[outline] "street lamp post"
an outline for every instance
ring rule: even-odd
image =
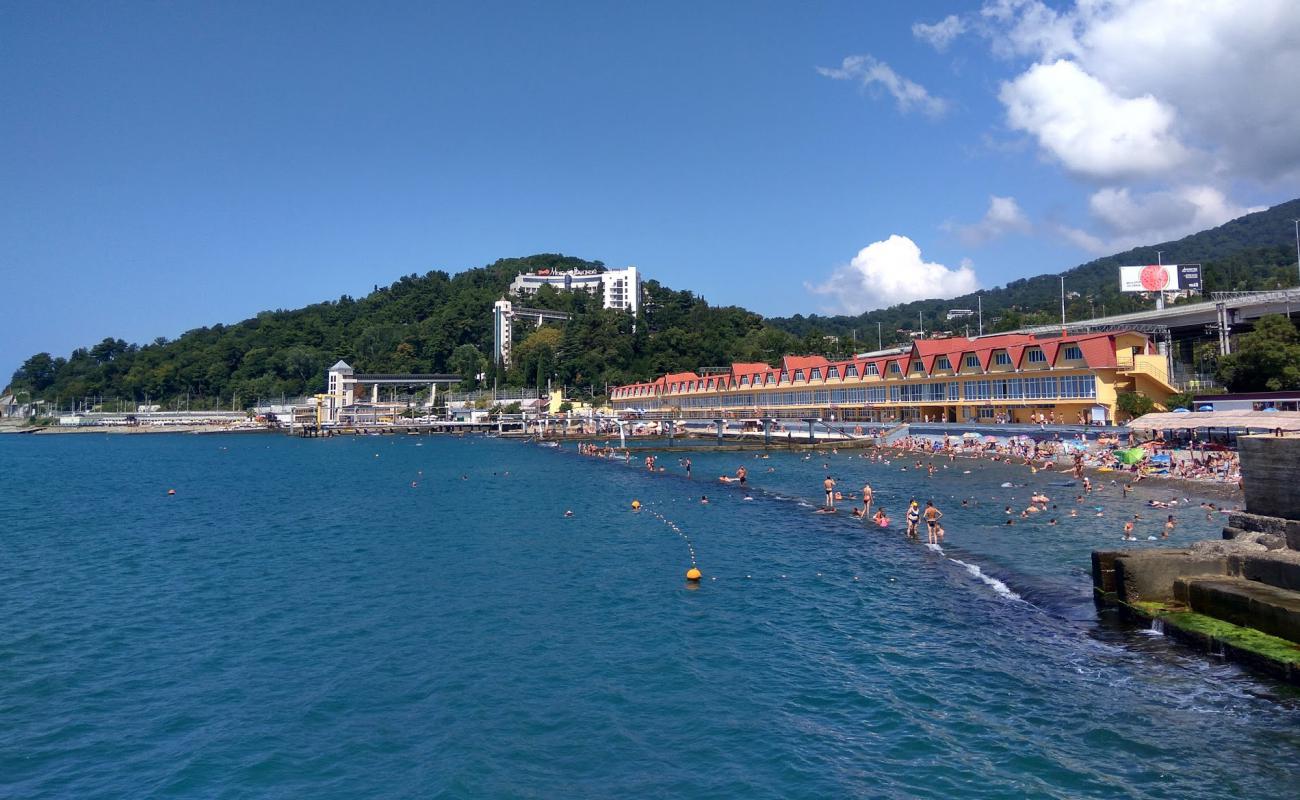
[[[1298,275],[1300,275],[1300,218],[1292,220],[1295,225],[1296,248],[1297,256],[1297,265]]]
[[[1156,308],[1159,310],[1164,308],[1164,294],[1163,290],[1157,291]],[[1158,265],[1162,266],[1162,251],[1157,251]]]

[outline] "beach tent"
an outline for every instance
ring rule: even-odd
[[[1182,431],[1204,429],[1272,431],[1279,428],[1285,431],[1300,431],[1300,412],[1258,411],[1201,411],[1184,413],[1158,412],[1141,416],[1127,425],[1133,431],[1175,430]]]

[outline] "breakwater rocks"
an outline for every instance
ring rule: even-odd
[[[1300,439],[1275,437],[1243,437],[1241,451],[1247,511],[1230,513],[1221,540],[1198,542],[1187,548],[1092,552],[1093,596],[1099,608],[1116,610],[1123,618],[1161,628],[1169,636],[1300,686],[1300,493],[1295,492],[1294,476],[1300,467]]]

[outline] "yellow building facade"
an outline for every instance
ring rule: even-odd
[[[610,394],[615,412],[702,418],[816,417],[843,421],[890,422],[927,421],[958,423],[1037,421],[1039,416],[1061,423],[1115,423],[1122,415],[1116,404],[1120,392],[1143,393],[1161,406],[1173,392],[1166,361],[1147,335],[1132,331],[1050,337],[1025,334],[921,340],[904,349],[839,361],[813,356],[786,356],[779,367],[754,363],[733,364],[728,369],[668,374],[650,382],[617,387]]]

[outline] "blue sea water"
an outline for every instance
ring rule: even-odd
[[[270,436],[128,436],[0,437],[0,797],[26,798],[771,797],[1169,798],[1294,796],[1300,759],[1300,696],[1145,632],[1097,621],[1087,576],[1090,549],[1118,545],[1123,516],[1141,512],[1140,534],[1157,534],[1164,515],[1141,504],[1174,491],[1142,484],[1127,501],[1106,485],[1078,518],[1005,525],[1003,507],[1042,487],[1062,509],[1076,504],[1060,476],[958,461],[929,479],[907,459],[886,466],[851,457],[692,452],[693,481],[664,453],[663,474],[574,452],[487,438],[368,437],[304,440]],[[856,491],[867,478],[896,517],[909,497],[934,498],[947,513],[944,553],[837,516],[811,514],[826,473]],[[1178,515],[1175,544],[1216,535],[1222,524],[1193,505]],[[749,492],[715,481],[742,462],[750,468]],[[693,550],[705,577],[697,588],[682,580]]]

